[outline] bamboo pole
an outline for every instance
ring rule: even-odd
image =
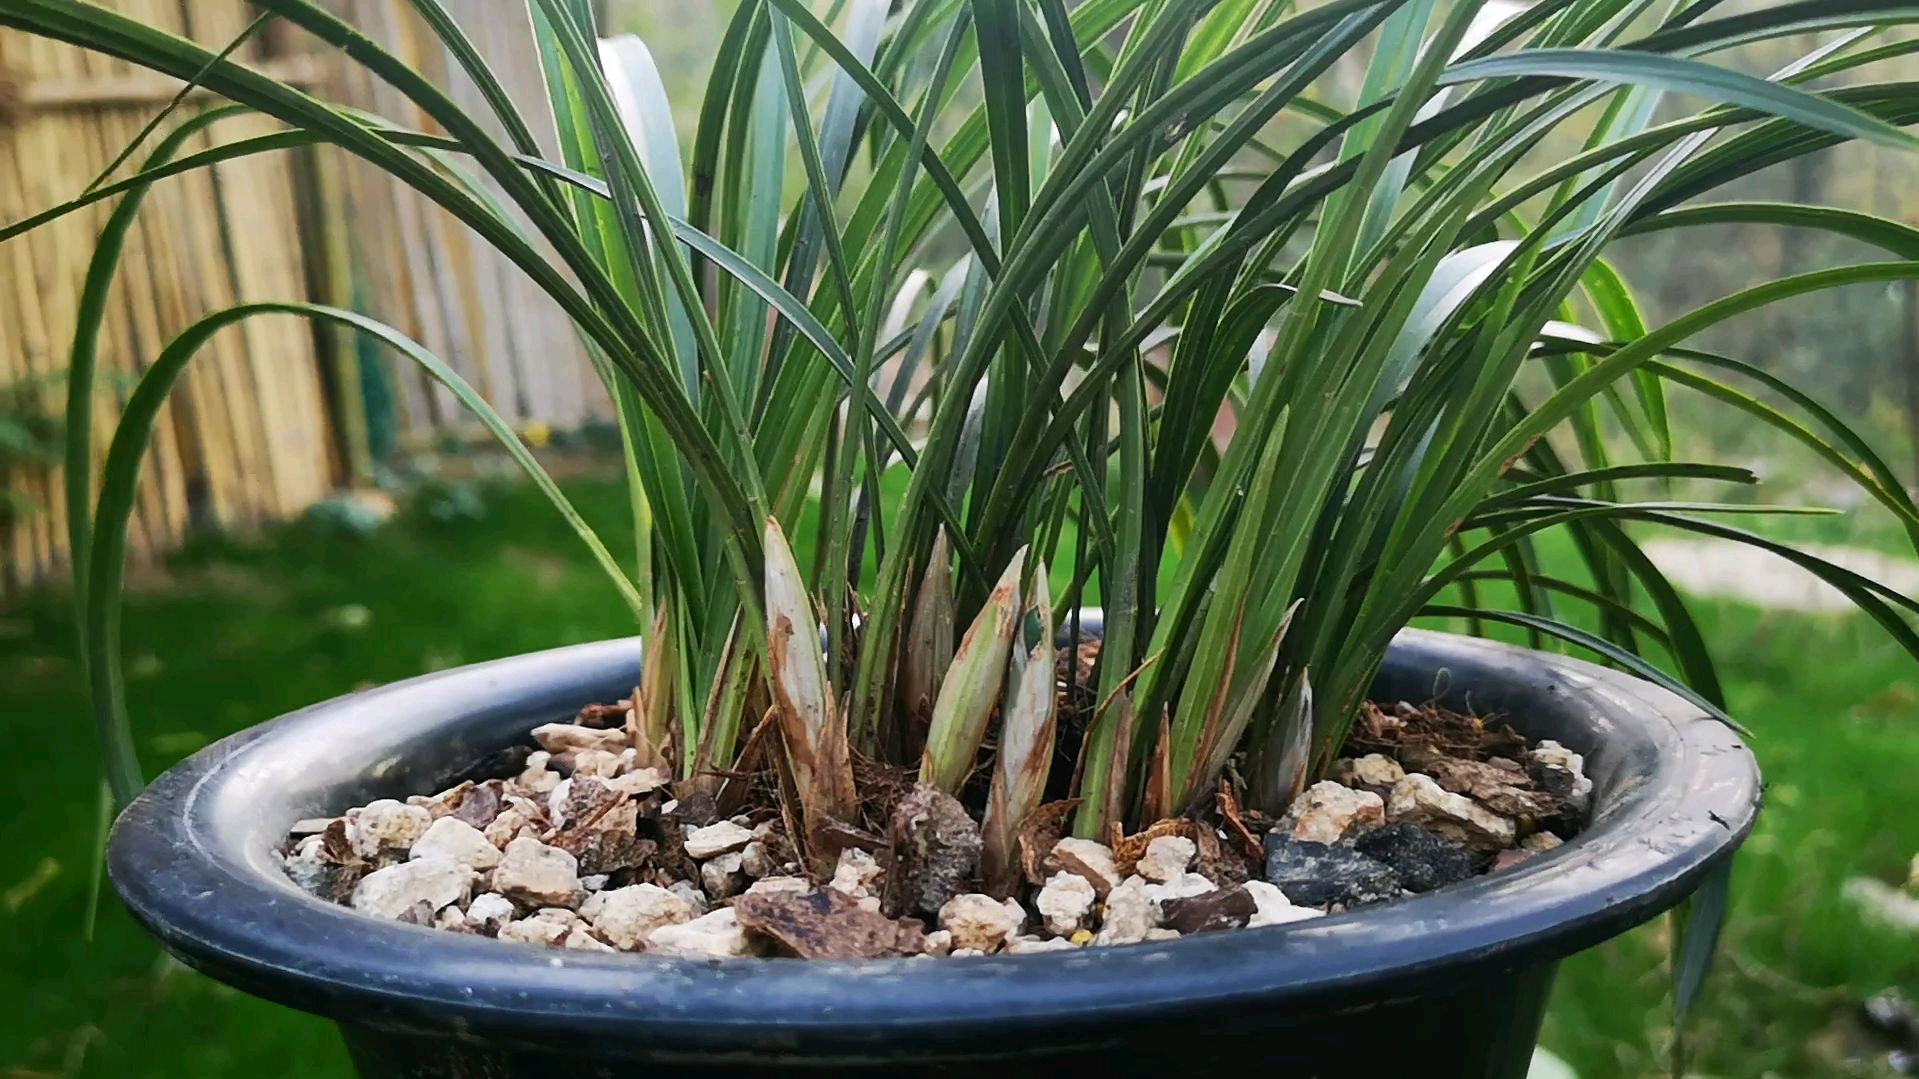
[[[101,366],[107,381],[98,397],[113,406],[98,413],[103,417],[115,416],[134,378],[163,347],[168,333],[155,308],[155,278],[149,253],[151,210],[144,210],[128,236],[120,271],[107,308],[106,334],[102,339]],[[158,423],[143,467],[136,522],[138,559],[148,561],[175,545],[186,532],[188,512],[179,441],[171,413],[178,403],[170,400]],[[78,117],[66,124],[72,143],[86,146],[85,172],[90,176],[102,170],[138,132],[151,110],[151,106],[102,108],[90,123]],[[80,53],[82,67],[92,76],[120,77],[130,66],[95,54]],[[97,452],[103,456],[111,425],[96,422]],[[95,236],[108,211],[103,208],[90,222],[89,233]],[[91,258],[91,243],[80,254]]]
[[[23,114],[57,111],[89,112],[101,108],[138,107],[158,108],[176,96],[181,85],[179,80],[142,69],[135,73],[111,76],[59,77],[27,81],[16,87],[15,109]],[[308,86],[317,80],[318,65],[310,57],[290,57],[254,66],[262,75],[297,86]],[[203,103],[216,95],[196,86],[186,94],[189,101]]]
[[[21,348],[11,373],[17,385],[39,384],[61,366],[56,341],[62,326],[71,325],[70,303],[63,303],[65,289],[47,285],[67,280],[65,252],[75,249],[79,219],[70,218],[11,243],[20,319],[17,334]],[[53,123],[29,118],[17,126],[17,153],[10,157],[14,170],[9,179],[17,204],[8,208],[8,217],[50,202],[74,163],[58,146]],[[50,484],[44,469],[19,470],[12,488],[38,509],[16,515],[11,528],[10,556],[30,576],[44,576],[53,566]],[[0,59],[0,66],[30,76],[65,73],[74,58],[53,43],[23,35],[0,36],[0,46],[9,49]]]

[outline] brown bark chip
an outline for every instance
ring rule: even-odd
[[[1415,706],[1402,702],[1390,712],[1368,702],[1347,738],[1347,753],[1354,756],[1377,751],[1395,757],[1414,771],[1421,752],[1482,761],[1491,756],[1514,757],[1524,754],[1528,743],[1508,725],[1432,706]]]
[[[1263,861],[1263,849],[1260,840],[1249,827],[1242,813],[1231,782],[1223,777],[1219,783],[1216,799],[1216,807],[1222,822],[1226,825],[1228,833],[1239,846],[1245,857],[1255,862]]]
[[[1241,883],[1259,874],[1260,861],[1250,861],[1233,845],[1223,841],[1211,825],[1197,821],[1189,834],[1196,844],[1195,871],[1223,886]]]
[[[503,806],[505,782],[494,778],[480,784],[469,790],[453,810],[452,817],[483,831],[498,815]]]
[[[600,729],[606,729],[620,726],[624,723],[625,715],[632,708],[632,703],[630,699],[607,704],[589,704],[580,709],[573,722],[580,726]]]
[[[1197,827],[1191,820],[1171,818],[1157,821],[1142,832],[1122,837],[1109,844],[1113,848],[1115,864],[1121,878],[1131,875],[1152,840],[1165,836],[1181,836],[1194,841],[1196,848],[1200,842]]]
[[[1070,830],[1071,816],[1083,800],[1075,798],[1046,803],[1035,808],[1018,826],[1017,839],[1022,874],[1029,885],[1038,886],[1043,885],[1050,872],[1045,863],[1056,845]]]
[[[770,939],[776,952],[805,959],[862,959],[917,954],[924,948],[923,934],[917,923],[895,920],[860,906],[857,900],[832,888],[822,888],[803,893],[779,892],[742,895],[732,907],[740,925],[750,933]]]
[[[639,805],[629,798],[615,802],[590,818],[562,829],[549,840],[550,844],[575,855],[579,864],[579,872],[584,875],[612,873],[619,870],[641,868],[650,862],[657,849],[656,841],[638,836]]]

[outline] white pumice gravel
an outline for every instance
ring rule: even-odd
[[[1154,928],[1159,914],[1148,891],[1148,883],[1136,875],[1128,877],[1113,888],[1106,897],[1101,914],[1101,925],[1092,942],[1099,945],[1112,945],[1134,943],[1145,940],[1148,929]]]
[[[1058,937],[1068,937],[1085,927],[1098,900],[1093,885],[1083,877],[1063,871],[1049,879],[1037,894],[1034,903],[1046,929]]]
[[[1012,900],[997,900],[990,896],[978,893],[968,893],[953,897],[938,912],[938,927],[950,932],[955,950],[974,949],[984,953],[994,951],[1010,936],[1017,933],[1027,918],[1022,907]]]
[[[377,918],[398,918],[424,903],[434,912],[449,905],[463,902],[469,895],[474,875],[471,869],[443,858],[427,857],[392,865],[369,873],[354,888],[350,901],[354,909]]]
[[[1167,835],[1154,838],[1147,846],[1135,869],[1136,873],[1150,882],[1163,883],[1179,879],[1192,863],[1198,850],[1194,841],[1183,836]]]
[[[347,838],[355,852],[363,858],[373,858],[383,851],[405,851],[424,835],[432,822],[431,814],[424,807],[408,805],[391,799],[380,799],[349,813],[347,817]]]
[[[710,825],[694,829],[685,836],[684,847],[687,855],[697,860],[703,860],[742,850],[754,837],[752,831],[730,821],[721,821]]]
[[[291,822],[279,858],[291,882],[310,894],[378,918],[527,945],[600,953],[641,952],[711,960],[787,954],[809,947],[807,933],[860,931],[865,955],[930,958],[1041,954],[1176,939],[1182,934],[1284,926],[1378,899],[1456,882],[1471,864],[1504,868],[1556,847],[1576,830],[1593,791],[1582,756],[1555,742],[1503,743],[1474,757],[1453,757],[1420,743],[1342,758],[1277,818],[1259,817],[1254,831],[1230,816],[1158,824],[1132,836],[1046,838],[1038,851],[1023,850],[1013,894],[988,894],[973,873],[934,910],[902,913],[887,884],[895,857],[881,826],[822,866],[804,870],[787,820],[762,805],[721,817],[710,793],[674,785],[670,768],[642,767],[625,729],[561,722],[534,728],[535,749],[491,779],[466,779],[432,795],[391,798]],[[1436,884],[1417,884],[1451,858],[1462,867]],[[1395,708],[1392,723],[1414,718],[1419,708]]]
[[[509,843],[491,877],[492,889],[527,907],[576,907],[584,900],[585,894],[577,873],[577,859],[571,853],[527,837],[521,837]]]
[[[648,950],[665,954],[713,958],[734,958],[753,954],[753,940],[740,925],[732,908],[726,906],[687,922],[663,925],[651,931],[646,939]]]
[[[412,846],[408,853],[410,859],[438,857],[476,869],[490,869],[498,865],[502,856],[501,850],[487,840],[483,833],[468,823],[455,817],[447,816],[434,821]]]

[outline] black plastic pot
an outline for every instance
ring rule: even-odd
[[[840,1074],[1136,1073],[1251,1066],[1274,1076],[1524,1076],[1557,962],[1670,908],[1732,854],[1753,823],[1760,791],[1755,761],[1734,733],[1666,691],[1588,664],[1464,638],[1410,631],[1399,637],[1375,689],[1383,699],[1438,699],[1504,715],[1527,736],[1555,738],[1585,755],[1595,787],[1596,820],[1579,838],[1522,866],[1428,895],[1288,926],[1081,952],[948,961],[810,962],[777,959],[716,962],[543,950],[368,918],[303,894],[284,877],[272,853],[291,822],[384,797],[432,790],[477,756],[521,740],[530,726],[627,693],[638,671],[636,640],[564,648],[435,674],[310,707],[216,743],[158,779],[117,821],[110,846],[110,877],[131,911],[182,961],[243,991],[336,1020],[364,1077],[495,1077],[643,1075],[647,1066],[694,1066],[699,1077],[818,1069]]]

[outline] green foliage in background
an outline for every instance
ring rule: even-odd
[[[57,411],[46,406],[49,390],[63,381],[64,373],[0,383],[0,522],[25,514],[39,511],[42,507],[8,483],[10,478],[30,470],[41,471],[60,461],[64,442],[62,424]]]

